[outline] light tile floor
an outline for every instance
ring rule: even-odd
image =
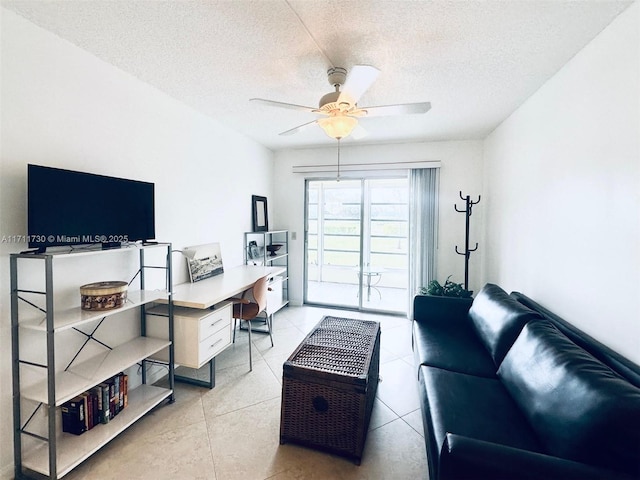
[[[309,281],[307,287],[307,298],[310,303],[319,304],[327,304],[343,306],[347,308],[357,308],[359,304],[358,291],[358,286],[353,284],[328,282],[321,282]],[[372,286],[371,291],[367,294],[366,284],[363,293],[363,308],[370,310],[374,310],[386,312],[407,312],[409,299],[408,290],[405,288],[394,288],[378,286]]]
[[[176,383],[176,400],[174,404],[164,405],[147,415],[67,476],[68,480],[109,479],[205,479],[209,480],[370,479],[428,479],[424,442],[415,377],[412,362],[410,322],[404,318],[316,308],[290,306],[277,313],[274,319],[274,347],[271,347],[268,335],[253,335],[254,368],[248,372],[248,340],[246,332],[239,332],[235,344],[217,357],[216,386],[213,390]],[[280,401],[283,363],[312,327],[326,314],[351,318],[371,319],[381,321],[381,377],[361,466],[347,459],[292,444],[279,445]]]

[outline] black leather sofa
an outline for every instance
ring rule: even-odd
[[[425,435],[430,480],[465,479],[519,480],[534,479],[640,479],[640,367],[605,346],[520,293],[508,294],[496,285],[487,284],[473,300],[446,297],[416,296],[414,300],[413,345]]]

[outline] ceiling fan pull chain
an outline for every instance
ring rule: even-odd
[[[339,182],[340,180],[340,139],[339,137],[337,138],[338,144],[338,153],[337,172],[337,176],[336,181]]]

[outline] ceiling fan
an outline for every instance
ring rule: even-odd
[[[339,140],[351,134],[355,138],[360,138],[366,135],[366,131],[358,124],[358,117],[368,117],[426,113],[431,107],[430,102],[425,102],[366,107],[358,107],[357,103],[360,98],[374,82],[380,72],[376,67],[365,65],[355,65],[347,75],[347,69],[340,67],[332,67],[327,72],[329,82],[336,90],[326,94],[319,100],[319,108],[315,108],[253,97],[251,101],[273,106],[304,111],[321,115],[322,117],[280,133],[280,135],[291,135],[317,124],[331,137]]]

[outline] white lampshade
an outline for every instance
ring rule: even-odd
[[[358,123],[356,118],[344,115],[337,115],[335,116],[331,116],[319,119],[318,123],[328,136],[335,139],[340,139],[349,135]]]

